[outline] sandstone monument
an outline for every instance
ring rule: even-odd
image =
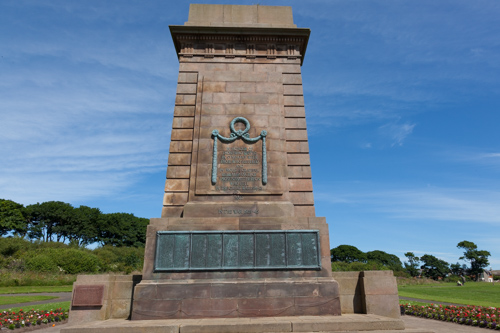
[[[341,315],[338,283],[332,278],[328,229],[325,218],[315,216],[301,74],[301,70],[310,30],[295,27],[290,7],[211,5],[191,5],[189,19],[184,25],[170,27],[180,64],[162,216],[151,220],[147,236],[145,264],[141,283],[135,289],[132,319],[211,317],[239,317],[309,315]]]
[[[310,332],[404,330],[404,324],[400,319],[396,284],[391,272],[331,272],[329,233],[325,218],[315,215],[301,72],[310,30],[295,27],[290,7],[218,5],[191,5],[188,20],[184,25],[169,27],[180,63],[163,204],[161,218],[152,218],[148,227],[143,276],[79,276],[75,284],[70,320],[73,325],[62,332],[86,332],[89,327],[96,332],[138,332]]]

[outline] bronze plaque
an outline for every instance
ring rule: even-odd
[[[155,272],[182,271],[268,270],[291,270],[296,269],[305,270],[319,270],[321,266],[319,250],[319,232],[315,230],[251,230],[247,231],[157,231],[157,244],[155,258]]]
[[[99,306],[103,306],[104,285],[75,285],[72,301],[72,306],[77,307]]]

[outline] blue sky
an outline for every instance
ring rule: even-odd
[[[490,260],[494,269],[500,269],[500,61],[500,2],[459,0],[447,1],[358,1],[352,0],[254,1],[217,1],[226,4],[292,5],[296,25],[312,29],[305,60],[302,68],[317,215],[326,217],[330,227],[331,247],[349,243],[364,251],[381,250],[401,256],[409,250],[417,255],[432,254],[451,263],[456,263],[462,252],[455,245],[465,239],[492,253]],[[178,68],[178,63],[167,25],[181,25],[188,19],[189,1],[40,1],[2,0],[0,4],[0,187],[0,197],[26,204],[55,200],[100,208],[104,212],[126,212],[147,218],[160,216]]]

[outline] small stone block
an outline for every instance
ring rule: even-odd
[[[75,307],[102,306],[103,305],[104,285],[75,285],[73,295],[72,302],[72,306]]]

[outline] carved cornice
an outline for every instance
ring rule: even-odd
[[[238,57],[245,57],[250,58],[263,57],[272,58],[283,57],[291,59],[295,59],[300,58],[302,64],[304,58],[310,33],[310,29],[298,28],[256,28],[212,27],[174,26],[169,26],[178,57],[182,56],[186,57],[201,56],[209,58],[222,56],[227,58]]]

